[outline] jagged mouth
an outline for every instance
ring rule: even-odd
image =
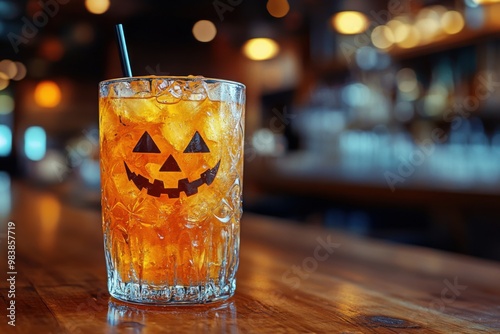
[[[204,184],[208,186],[212,184],[217,174],[220,164],[220,159],[214,168],[208,169],[200,175],[200,178],[190,181],[186,178],[178,180],[178,188],[165,188],[163,181],[156,179],[152,182],[147,178],[139,174],[137,174],[131,171],[126,162],[124,162],[128,180],[133,182],[139,190],[146,188],[147,190],[147,194],[155,197],[159,197],[163,194],[165,194],[170,198],[179,198],[181,192],[185,192],[186,196],[191,196],[198,193],[198,188]]]

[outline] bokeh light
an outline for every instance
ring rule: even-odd
[[[0,91],[3,90],[8,87],[9,83],[9,79],[8,75],[3,72],[0,72]]]
[[[211,21],[207,20],[200,20],[193,25],[192,32],[193,34],[196,39],[201,42],[208,42],[212,41],[215,37],[217,33],[217,30],[215,26]]]
[[[9,79],[11,79],[15,77],[17,73],[17,68],[16,64],[12,61],[8,59],[3,59],[5,60],[0,61],[0,72],[2,72],[6,74]]]
[[[356,51],[356,62],[359,67],[364,70],[371,70],[376,68],[379,60],[379,51],[378,51],[374,48],[370,46],[363,46]]]
[[[343,102],[347,104],[348,106],[353,107],[360,107],[365,106],[370,103],[371,93],[370,89],[365,85],[361,83],[357,82],[358,83],[353,83],[346,85],[343,89],[341,94]]]
[[[332,18],[332,24],[336,31],[342,34],[358,34],[363,32],[367,29],[368,25],[368,19],[363,13],[355,11],[346,11],[335,14]]]
[[[490,4],[499,3],[500,1],[500,0],[472,0],[472,2],[478,5],[486,5]]]
[[[487,11],[488,7],[480,6],[474,7],[465,7],[463,13],[467,27],[471,29],[476,30],[483,28],[486,23],[487,17],[490,12],[495,12],[489,10]],[[494,25],[498,20],[493,20]]]
[[[2,94],[1,96],[0,94],[0,115],[4,115],[12,113],[15,105],[14,100],[11,96],[6,94]]]
[[[85,6],[88,11],[93,14],[97,14],[97,15],[105,13],[109,8],[110,6],[110,1],[108,0],[86,0],[85,2]]]
[[[441,11],[434,7],[425,7],[418,12],[416,19],[416,28],[419,30],[421,38],[423,42],[428,42],[432,41],[435,37],[441,33],[441,26],[440,19],[442,15]]]
[[[274,134],[271,130],[264,128],[256,130],[252,138],[252,144],[255,149],[259,154],[264,155],[271,155],[275,152],[276,144],[276,139]]]
[[[418,29],[414,26],[410,26],[409,29],[408,34],[405,39],[398,43],[397,43],[399,47],[404,48],[412,48],[416,46],[420,43],[421,39],[421,35]]]
[[[422,39],[423,40],[427,41],[431,40],[439,33],[441,28],[440,22],[438,19],[437,21],[431,18],[423,18],[416,23],[416,27],[418,30]]]
[[[44,158],[37,163],[37,165],[33,171],[36,176],[36,178],[42,181],[50,183],[63,181],[69,172],[69,168],[67,158],[62,152],[56,149],[50,149],[48,147]]]
[[[23,63],[19,62],[15,62],[16,68],[16,74],[12,79],[12,80],[19,81],[25,78],[27,71],[26,67]]]
[[[57,106],[61,101],[62,96],[61,91],[59,87],[56,82],[50,81],[41,81],[36,87],[34,93],[34,97],[35,101],[39,106],[47,108],[53,108]]]
[[[256,38],[248,40],[243,47],[243,52],[249,59],[256,60],[265,60],[270,59],[274,57],[278,54],[279,50],[279,46],[274,40],[267,38]]]
[[[12,201],[11,180],[10,175],[6,172],[0,171],[0,198],[3,198],[0,202],[0,218],[7,218],[10,214]]]
[[[432,85],[427,92],[423,102],[423,110],[426,115],[433,116],[438,116],[446,109],[449,93],[446,87],[442,84],[437,83]]]
[[[27,128],[24,135],[24,148],[25,154],[27,158],[33,161],[39,161],[44,158],[46,151],[46,134],[45,130],[41,127],[37,126],[32,126]]]
[[[62,42],[58,39],[53,37],[45,40],[42,44],[40,48],[40,55],[46,59],[52,61],[52,62],[59,61],[63,56],[65,51]]]
[[[432,12],[436,13],[438,17],[441,17],[447,10],[447,8],[442,5],[433,5],[429,7],[428,7]]]
[[[0,156],[4,157],[10,155],[12,148],[12,132],[10,128],[6,125],[0,124]]]
[[[400,91],[405,92],[407,93],[412,91],[415,90],[418,85],[416,74],[413,69],[409,68],[404,68],[400,70],[399,70],[396,76],[397,86]]]
[[[279,18],[283,17],[287,15],[290,9],[290,8],[289,4],[287,0],[268,0],[266,7],[270,15],[274,17]]]
[[[371,39],[374,46],[380,49],[387,49],[394,45],[394,35],[391,29],[385,25],[381,25],[374,28],[371,35]]]
[[[447,11],[441,18],[441,25],[443,30],[448,34],[455,34],[459,32],[463,29],[465,24],[464,19],[461,13],[457,11]]]
[[[392,20],[387,23],[387,25],[391,30],[393,34],[395,43],[400,43],[404,41],[408,36],[410,32],[410,25],[406,23],[402,22],[398,20]]]

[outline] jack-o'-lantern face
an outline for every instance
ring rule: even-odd
[[[210,187],[216,176],[220,165],[220,159],[217,164],[212,168],[206,170],[195,179],[191,181],[187,178],[179,179],[177,187],[173,188],[165,187],[163,181],[155,178],[151,183],[148,178],[140,174],[131,171],[126,162],[124,162],[128,180],[133,182],[139,190],[147,189],[147,194],[151,196],[158,197],[165,193],[169,198],[179,198],[182,191],[187,196],[191,196],[198,193],[198,188],[205,184]],[[146,130],[133,149],[133,154],[161,154],[160,149],[148,132]],[[197,130],[185,149],[182,154],[207,154],[211,152],[202,137]],[[173,173],[182,171],[174,156],[169,154],[158,171],[162,173]]]

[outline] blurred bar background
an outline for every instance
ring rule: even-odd
[[[99,208],[98,119],[97,82],[121,76],[114,26],[117,22],[124,25],[134,75],[199,75],[238,81],[247,85],[244,200],[245,210],[335,228],[392,241],[420,245],[500,260],[500,209],[500,61],[500,2],[492,0],[399,0],[381,1],[272,0],[264,1],[234,0],[141,1],[137,0],[0,0],[0,218],[8,217],[12,200],[11,179],[20,179],[51,190],[75,205]],[[39,208],[48,225],[45,230],[54,233],[60,209],[51,198],[44,198]]]

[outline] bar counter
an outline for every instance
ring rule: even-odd
[[[0,333],[324,333],[500,333],[500,263],[410,246],[384,242],[352,236],[335,230],[300,225],[296,223],[245,213],[242,220],[241,250],[236,295],[226,302],[192,307],[150,307],[124,303],[111,298],[107,292],[100,211],[97,206],[76,206],[65,196],[40,188],[34,188],[23,183],[13,182],[11,189],[11,209],[0,221],[1,268],[2,272],[0,305],[1,313]],[[7,266],[8,221],[13,223],[15,234],[15,264],[11,271]],[[9,325],[9,306],[15,301],[15,326]]]

